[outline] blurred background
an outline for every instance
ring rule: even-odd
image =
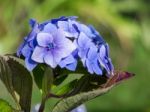
[[[13,53],[15,52],[19,44],[22,42],[23,38],[30,30],[28,22],[30,18],[34,18],[41,22],[46,20],[64,15],[64,16],[68,16],[75,15],[79,17],[78,20],[86,24],[93,24],[100,33],[109,44],[110,48],[110,53],[115,69],[120,70],[129,71],[135,73],[136,75],[135,77],[115,87],[112,91],[105,95],[88,102],[86,104],[88,112],[106,112],[104,111],[117,112],[135,111],[142,112],[150,112],[150,48],[150,0],[0,0],[0,54]],[[11,105],[15,105],[12,99],[5,89],[3,84],[0,81],[0,98],[6,99]],[[41,98],[39,91],[35,85],[32,100],[32,106],[40,102]],[[46,107],[46,112],[53,107],[51,102],[55,102],[55,100],[50,100]]]

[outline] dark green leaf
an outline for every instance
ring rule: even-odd
[[[85,92],[69,97],[66,98],[59,101],[53,109],[52,112],[68,112],[78,106],[85,102],[90,100],[96,97],[103,95],[103,94],[108,92],[112,87],[113,86],[106,88],[99,88],[95,90],[87,92]]]
[[[53,84],[55,85],[59,85],[60,84],[66,79],[68,75],[66,74],[64,75],[60,75],[56,77]]]
[[[13,78],[12,72],[9,66],[4,57],[0,56],[0,78],[6,87],[9,93],[11,94],[15,101],[19,109],[20,109],[20,106],[16,96],[15,93],[13,85],[13,83],[12,76]]]
[[[90,91],[99,87],[101,87],[99,86],[105,83],[106,83],[107,79],[106,77],[96,75],[92,74],[94,75],[87,74],[83,76],[78,80],[78,81],[75,86],[75,87],[71,93],[67,95],[70,96],[74,95],[81,92],[83,92]]]
[[[28,70],[21,64],[20,64],[16,58],[13,58],[8,56],[6,57],[5,57],[10,68],[12,73],[12,81],[13,87],[15,91],[19,96],[19,101],[21,108],[24,112],[29,112],[30,110],[31,103],[32,87],[32,78],[30,74],[30,72],[28,72]]]
[[[0,100],[0,112],[14,112],[14,110],[9,104],[9,103],[1,99]]]
[[[39,65],[33,70],[33,72],[34,80],[37,86],[41,91],[42,88],[42,81],[44,74],[45,70],[45,66]]]
[[[42,81],[42,91],[44,96],[46,96],[50,91],[53,81],[53,73],[51,68],[49,67],[47,67],[44,73],[44,75]]]

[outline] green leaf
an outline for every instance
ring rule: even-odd
[[[9,104],[9,103],[4,100],[0,99],[0,112],[14,112],[14,110]]]
[[[62,95],[68,93],[74,88],[76,83],[77,83],[77,79],[74,80],[69,83],[68,83],[61,88],[55,93],[58,95]]]
[[[67,77],[61,79],[64,79],[60,81],[61,83],[55,87],[53,88],[52,89],[53,93],[61,95],[69,92],[75,87],[76,83],[83,75],[84,74],[71,74],[67,75]],[[64,77],[63,74],[62,77]]]
[[[8,64],[11,70],[12,76],[11,78],[14,90],[19,96],[19,103],[21,107],[22,110],[26,112],[29,112],[31,107],[31,103],[32,87],[32,78],[30,74],[30,72],[28,72],[28,70],[21,64],[19,62],[16,58],[13,58],[9,56],[7,56],[5,57]]]
[[[77,94],[81,92],[85,92],[90,91],[99,87],[101,86],[99,85],[105,84],[107,80],[107,78],[102,76],[94,75],[96,74],[90,75],[91,74],[88,74],[84,75],[80,78],[76,84],[74,89],[73,90],[70,94],[67,95],[70,96]]]
[[[59,101],[53,109],[52,112],[67,112],[71,111],[71,110],[87,101],[88,101],[95,98],[96,97],[103,95],[103,94],[108,92],[113,86],[106,88],[99,88],[95,90],[87,92],[85,92],[69,97],[66,98]]]
[[[5,57],[1,56],[0,57],[0,78],[6,87],[9,93],[11,94],[15,101],[19,109],[20,109],[20,107],[19,103],[17,99],[17,95],[16,97],[15,92],[14,90],[12,76],[13,78],[12,72],[8,64],[5,59]]]
[[[42,92],[45,97],[50,91],[53,81],[53,73],[51,68],[49,67],[47,67],[44,73],[44,75],[42,81]]]
[[[41,91],[42,93],[47,94],[51,88],[53,81],[53,72],[51,68],[49,67],[44,66],[46,65],[40,64],[42,65],[38,65],[33,71],[34,80],[37,86]]]
[[[59,85],[69,76],[66,74],[64,75],[60,75],[56,77],[53,84],[55,85]]]
[[[39,65],[33,70],[33,72],[34,80],[37,86],[41,91],[42,88],[42,81],[44,74],[45,70],[45,66]]]

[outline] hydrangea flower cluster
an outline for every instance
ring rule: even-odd
[[[64,16],[59,18],[50,20],[42,23],[39,23],[35,20],[31,19],[30,21],[30,25],[32,29],[30,33],[24,38],[24,41],[20,46],[17,51],[17,56],[19,56],[23,55],[25,59],[25,63],[28,70],[31,71],[38,65],[36,64],[44,63],[48,65],[52,68],[56,68],[58,66],[62,68],[65,68],[72,71],[75,71],[77,67],[78,62],[81,61],[83,65],[87,69],[90,74],[93,74],[102,75],[104,68],[109,75],[113,70],[113,66],[111,60],[109,56],[109,48],[108,44],[104,41],[100,34],[95,29],[93,26],[89,25],[88,26],[77,21],[77,17],[73,16],[69,17],[64,17]]]

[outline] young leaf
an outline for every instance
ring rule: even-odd
[[[28,72],[28,70],[21,64],[20,64],[16,58],[13,58],[8,56],[6,57],[5,58],[11,70],[12,74],[11,80],[12,80],[13,87],[15,91],[19,96],[19,103],[21,107],[21,108],[24,112],[28,112],[30,111],[31,103],[32,87],[32,78],[30,74],[30,72]]]
[[[103,94],[108,92],[112,87],[111,85],[111,87],[103,88],[99,88],[95,90],[87,92],[84,92],[70,97],[60,100],[55,106],[52,111],[53,112],[67,112],[71,111],[71,110],[87,101],[88,101],[96,97],[103,95]]]
[[[132,73],[120,71],[114,71],[114,75],[111,77],[110,77],[106,83],[106,84],[103,85],[104,89],[106,87],[112,86],[110,85],[115,85],[121,82],[122,81],[123,81],[130,78],[134,76],[134,74]]]
[[[9,104],[9,103],[4,100],[0,99],[0,112],[14,112],[14,110]]]

